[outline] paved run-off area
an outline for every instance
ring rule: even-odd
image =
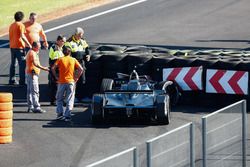
[[[237,48],[244,49],[249,48],[249,36],[250,32],[249,25],[249,8],[250,2],[247,0],[238,1],[234,0],[212,0],[208,1],[192,0],[161,0],[155,1],[151,0],[134,6],[75,24],[47,33],[49,41],[55,41],[57,34],[65,34],[69,36],[76,26],[84,26],[86,34],[87,40],[94,43],[111,43],[120,44],[120,43],[137,45],[142,44],[172,46],[179,47],[183,46],[196,47],[224,48],[233,49]],[[102,126],[93,126],[90,121],[90,110],[86,110],[86,106],[76,106],[74,113],[73,120],[74,124],[69,126],[62,123],[57,123],[54,121],[55,115],[55,107],[48,106],[48,102],[42,103],[44,109],[49,111],[45,114],[30,114],[26,113],[27,106],[22,103],[15,103],[14,114],[14,140],[12,144],[0,146],[1,166],[23,166],[27,167],[58,166],[85,166],[90,163],[96,161],[134,146],[141,148],[140,157],[145,157],[145,141],[156,136],[164,133],[191,121],[196,124],[196,135],[201,134],[199,125],[201,120],[201,116],[209,112],[215,111],[214,109],[192,106],[180,106],[173,109],[171,125],[161,126],[127,123],[113,124],[109,124]],[[45,30],[79,19],[93,15],[133,1],[129,0],[127,1],[121,1],[83,12],[72,15],[43,24]],[[0,48],[0,80],[1,84],[0,90],[7,87],[6,76],[8,74],[9,60],[9,47]],[[41,61],[44,66],[48,63],[47,51],[41,50]],[[42,72],[40,81],[42,86],[47,85],[47,73]],[[8,36],[2,36],[0,42],[4,42],[8,41]],[[20,98],[25,99],[25,94],[18,94],[21,92],[15,92]],[[200,149],[198,149],[196,158],[201,158]],[[142,165],[146,161],[141,159]]]

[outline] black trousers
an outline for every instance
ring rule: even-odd
[[[25,84],[25,71],[26,65],[25,54],[25,50],[23,49],[15,49],[11,48],[10,51],[11,49],[11,58],[10,69],[9,80],[9,84],[11,84],[15,83],[16,79],[15,74],[16,64],[16,60],[18,61],[19,67],[19,78],[20,76],[19,84]]]
[[[49,77],[48,75],[49,83],[48,82],[49,90],[49,96],[50,102],[55,102],[56,100],[57,87],[57,83],[52,73],[50,71],[49,73]]]
[[[86,70],[85,64],[83,60],[78,60],[78,61],[81,65],[83,67],[84,71],[77,82],[76,85],[75,97],[79,100],[81,100],[84,96],[85,98],[85,93],[83,88],[86,80],[85,75],[85,68]]]
[[[49,93],[49,98],[50,102],[55,102],[56,100],[57,86],[57,82],[55,78],[52,73],[52,71],[50,71],[48,75],[48,79]],[[53,66],[56,60],[53,60],[49,59],[49,64],[50,68]],[[57,68],[56,71],[57,76],[59,72]]]

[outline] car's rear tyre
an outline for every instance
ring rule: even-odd
[[[165,89],[164,87],[165,83],[169,81],[162,81],[160,82],[155,85],[155,89],[160,89],[160,90],[164,89],[167,94],[169,95],[170,99],[170,104],[173,106],[177,105],[178,101],[179,102],[181,94],[179,90],[178,85],[174,82],[170,85],[168,85]]]
[[[159,124],[163,124],[168,125],[170,122],[170,99],[168,95],[158,95],[156,98],[156,115],[157,121]]]
[[[92,104],[92,112],[91,119],[93,124],[97,124],[102,122],[104,119],[103,104],[104,100],[103,99],[103,94],[95,94],[93,95]]]
[[[114,80],[112,79],[104,78],[102,81],[101,85],[100,90],[101,93],[105,92],[107,90],[112,90],[113,84],[114,84]]]

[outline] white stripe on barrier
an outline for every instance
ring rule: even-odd
[[[224,86],[223,87],[226,91],[227,89],[227,93],[230,94],[234,94],[235,93],[229,84],[227,84],[227,83],[234,74],[236,72],[232,71],[227,71],[227,75],[223,75],[225,76],[220,79],[222,80],[219,80],[219,83]]]
[[[177,81],[179,81],[178,85],[179,83],[181,87],[183,90],[191,90],[191,89],[188,85],[183,79],[186,75],[190,69],[188,66],[187,68],[184,68],[187,70],[181,70],[179,74],[177,75],[176,80]]]
[[[207,84],[208,83],[207,78],[212,78],[212,75],[213,77],[216,72],[215,70],[211,70],[208,74],[208,72],[206,72],[206,92],[208,90],[210,90],[210,92],[216,92],[215,88],[210,84]]]

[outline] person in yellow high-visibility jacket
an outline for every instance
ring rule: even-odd
[[[86,67],[85,68],[85,63],[86,61],[90,61],[90,57],[89,46],[85,39],[83,38],[84,32],[83,28],[77,27],[74,34],[69,38],[65,44],[65,46],[68,46],[71,50],[71,56],[77,59],[80,64],[81,64],[85,71]],[[85,73],[86,72],[84,72],[79,79],[76,84],[76,91],[75,93],[76,101],[82,101],[80,100],[84,97],[83,92],[83,84],[85,84]]]
[[[65,41],[66,43],[66,38],[64,36],[60,35],[57,38],[56,42],[50,47],[49,52],[49,64],[50,68],[52,68],[54,64],[57,60],[58,59],[64,56],[63,51],[62,53],[62,48],[63,48]],[[56,96],[57,88],[57,82],[55,78],[50,71],[48,78],[49,80],[48,86],[49,84],[50,99],[50,103],[51,105],[55,105]],[[58,71],[56,68],[56,73],[58,76]]]

